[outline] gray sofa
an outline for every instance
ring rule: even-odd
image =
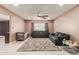
[[[34,38],[49,38],[49,32],[47,31],[34,31],[31,33],[31,37]]]
[[[50,40],[55,43],[55,45],[59,46],[63,46],[64,45],[62,41],[64,40],[62,39],[70,40],[70,35],[65,33],[57,32],[55,33],[51,33],[49,36]]]

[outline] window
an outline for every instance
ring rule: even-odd
[[[45,31],[45,23],[34,23],[34,31]]]

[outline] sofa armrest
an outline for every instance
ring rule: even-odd
[[[55,33],[50,33],[50,35],[55,35]]]

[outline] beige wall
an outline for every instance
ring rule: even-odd
[[[49,21],[48,22],[48,28],[50,33],[54,32],[53,21],[51,20]]]
[[[10,12],[10,11],[1,6],[0,7],[0,13],[5,15],[9,15],[10,17],[10,21],[9,19],[10,23],[10,41],[14,41],[15,39],[15,33],[18,32],[23,32],[24,30],[24,26],[25,24],[23,19]]]
[[[28,20],[26,21],[25,22],[25,31],[31,33],[31,24],[32,22]]]
[[[78,6],[69,12],[65,14],[57,19],[56,20],[54,23],[54,28],[56,33],[58,31],[59,32],[63,32],[68,33],[72,36],[70,37],[74,37],[72,38],[75,39],[79,40],[79,6]]]
[[[21,19],[15,16],[12,16],[10,22],[10,27],[11,37],[11,41],[15,40],[16,38],[15,33],[18,32],[24,32],[25,28],[24,30],[25,26],[24,28],[25,23],[24,25],[24,20]]]
[[[31,26],[32,22],[40,22],[38,23],[43,22],[47,22],[48,24],[48,28],[50,33],[54,32],[53,31],[53,21],[48,20],[50,21],[31,21],[27,20],[25,24],[25,29],[26,27],[25,31],[31,33],[31,29],[32,27]]]

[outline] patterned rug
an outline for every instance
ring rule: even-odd
[[[62,51],[62,49],[54,45],[54,43],[48,38],[30,38],[32,39],[28,39],[17,51],[17,52],[21,52],[34,51]]]

